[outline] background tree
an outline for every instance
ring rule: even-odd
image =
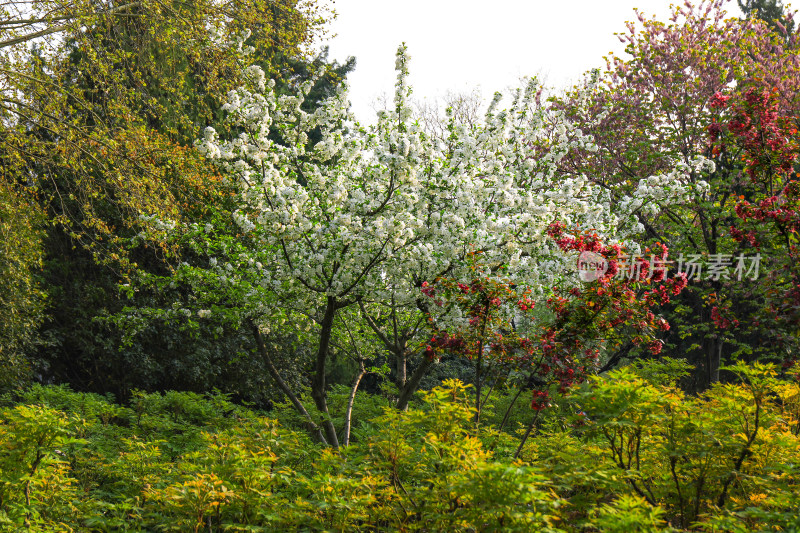
[[[8,183],[0,180],[0,314],[4,318],[0,322],[0,391],[23,385],[30,377],[31,369],[27,356],[32,349],[43,342],[37,331],[43,317],[45,295],[41,285],[42,247],[43,227],[42,215],[35,200],[25,191],[11,189]]]
[[[425,133],[432,138],[445,142],[449,136],[448,125],[452,123],[472,127],[477,126],[481,118],[480,114],[483,101],[479,91],[476,89],[471,92],[456,93],[448,91],[443,97],[432,100],[414,100],[414,107],[415,113]]]
[[[699,191],[693,203],[670,206],[657,202],[639,207],[638,215],[651,241],[668,244],[672,260],[698,255],[703,261],[701,280],[696,275],[668,312],[673,327],[669,332],[665,353],[688,358],[697,368],[693,387],[703,387],[718,379],[720,361],[733,356],[774,356],[769,347],[759,347],[759,339],[768,334],[764,331],[736,329],[720,330],[711,316],[717,299],[723,298],[745,314],[756,313],[764,304],[755,282],[730,276],[735,265],[728,263],[722,276],[709,275],[708,265],[713,257],[755,254],[754,250],[730,237],[728,228],[736,218],[734,208],[739,197],[750,191],[739,147],[732,145],[721,154],[709,142],[709,127],[718,121],[718,110],[710,105],[715,94],[734,84],[773,83],[785,89],[787,108],[794,97],[791,90],[798,71],[792,44],[787,45],[784,36],[771,31],[761,20],[726,18],[723,0],[676,7],[669,24],[639,16],[638,26],[630,23],[628,32],[619,38],[627,43],[627,57],[609,57],[609,70],[583,116],[574,110],[585,104],[570,96],[562,103],[597,139],[597,153],[577,152],[562,161],[572,172],[583,172],[602,186],[633,184],[642,177],[677,163],[691,169],[690,181],[706,180],[710,187]],[[694,160],[713,160],[714,165],[693,166]]]
[[[731,224],[730,233],[733,239],[758,251],[764,258],[765,275],[759,282],[759,294],[763,302],[761,309],[750,317],[723,298],[716,302],[714,320],[718,328],[725,329],[737,327],[765,331],[771,336],[772,347],[778,360],[787,368],[797,361],[798,355],[798,333],[800,329],[800,275],[797,267],[798,245],[800,184],[795,168],[799,148],[795,117],[782,115],[777,91],[752,86],[739,88],[731,95],[718,94],[713,101],[713,106],[728,110],[725,122],[713,125],[712,138],[718,151],[723,153],[732,145],[743,150],[749,184],[747,196],[740,196],[735,209],[737,219]]]
[[[737,0],[738,5],[744,14],[748,17],[752,17],[757,18],[765,22],[772,28],[783,33],[793,34],[795,25],[792,16],[788,14],[781,0]]]
[[[219,109],[227,91],[241,83],[241,61],[252,46],[260,63],[289,86],[325,67],[325,56],[311,57],[310,44],[323,33],[327,14],[311,4],[288,2],[135,2],[107,8],[71,3],[49,2],[8,7],[2,73],[4,132],[0,149],[8,161],[16,161],[17,174],[4,173],[10,191],[25,186],[35,187],[40,207],[50,221],[45,239],[45,279],[50,305],[40,336],[50,343],[35,356],[37,370],[47,379],[71,382],[86,389],[126,394],[131,387],[203,390],[241,380],[252,384],[239,390],[249,398],[264,400],[266,385],[243,377],[253,374],[229,363],[230,355],[249,352],[249,339],[230,331],[216,340],[192,340],[179,330],[155,327],[135,345],[120,350],[121,331],[95,320],[123,308],[116,285],[139,268],[165,273],[180,262],[180,249],[142,248],[130,255],[120,244],[148,226],[142,214],[174,219],[207,217],[211,205],[223,210],[227,193],[223,182],[191,145],[205,126],[219,122]],[[321,95],[331,92],[353,62],[340,67],[336,65],[315,84]],[[139,294],[151,302],[158,294]],[[245,43],[245,28],[254,30]]]

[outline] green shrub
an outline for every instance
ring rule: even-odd
[[[129,406],[116,405],[107,397],[73,392],[65,387],[33,387],[19,395],[19,403],[0,408],[0,528],[4,531],[410,531],[731,531],[796,530],[800,525],[795,502],[800,473],[800,388],[796,382],[779,379],[771,366],[737,364],[727,369],[741,378],[738,384],[720,384],[699,397],[687,397],[674,387],[675,374],[654,365],[627,367],[595,379],[564,398],[553,398],[553,407],[540,415],[518,461],[512,458],[519,438],[484,421],[477,434],[470,389],[456,380],[422,394],[420,406],[399,412],[380,398],[366,398],[360,416],[381,413],[359,426],[352,444],[337,451],[312,442],[307,433],[230,403],[225,395],[200,396],[192,393],[134,394]],[[522,402],[517,427],[534,418]],[[331,405],[340,406],[345,390],[334,390]],[[499,393],[497,405],[509,405],[507,393]]]

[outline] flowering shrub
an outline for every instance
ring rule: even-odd
[[[601,353],[610,353],[625,343],[644,347],[655,356],[661,352],[662,342],[657,336],[658,332],[669,330],[669,324],[652,310],[667,303],[687,285],[685,274],[666,280],[667,247],[663,246],[648,259],[641,258],[627,266],[625,276],[617,276],[624,250],[618,243],[607,247],[596,233],[567,231],[561,222],[553,222],[546,232],[563,252],[594,252],[607,258],[608,268],[597,280],[580,286],[554,287],[552,295],[538,304],[532,297],[532,288],[514,284],[503,276],[503,268],[494,273],[481,266],[480,253],[474,252],[469,257],[474,278],[468,284],[445,277],[437,278],[433,283],[423,282],[421,292],[433,300],[436,306],[450,308],[443,314],[428,313],[428,319],[436,333],[425,346],[425,355],[431,358],[442,352],[458,353],[475,362],[476,410],[479,414],[483,402],[481,391],[489,370],[494,371],[494,379],[513,371],[525,373],[525,381],[533,390],[532,408],[539,411],[548,405],[550,387],[562,394],[575,384],[583,381],[599,369]],[[461,323],[437,320],[439,316],[449,317],[455,314],[462,317]]]

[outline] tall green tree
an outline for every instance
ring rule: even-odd
[[[737,0],[738,5],[744,14],[748,17],[753,17],[761,20],[767,23],[772,28],[782,32],[784,31],[788,34],[794,33],[795,24],[791,17],[786,13],[786,9],[781,0]]]
[[[37,330],[43,318],[45,296],[41,283],[43,217],[36,203],[25,190],[14,190],[4,181],[0,180],[0,317],[0,392],[21,384],[30,376],[31,367],[26,357],[34,347],[42,342]],[[6,171],[10,162],[4,161]]]
[[[204,127],[218,124],[220,104],[229,90],[243,83],[241,64],[246,55],[291,84],[311,70],[326,68],[324,56],[313,58],[310,45],[323,33],[328,14],[314,5],[291,0],[250,2],[226,1],[146,1],[118,5],[48,2],[31,5],[32,12],[6,12],[0,28],[3,92],[0,108],[5,123],[0,150],[6,160],[15,159],[17,172],[3,175],[10,190],[33,186],[40,209],[50,222],[44,239],[45,281],[50,295],[48,317],[41,331],[31,330],[51,343],[36,356],[36,367],[48,379],[73,382],[80,387],[123,394],[131,387],[206,390],[223,382],[241,381],[250,395],[265,385],[247,378],[251,373],[230,362],[231,355],[248,351],[237,334],[227,331],[221,336],[208,333],[206,342],[193,341],[179,329],[154,326],[139,344],[120,350],[121,333],[96,319],[122,308],[117,285],[142,268],[166,273],[181,261],[182,250],[164,247],[141,248],[130,253],[121,244],[152,224],[141,217],[144,213],[159,219],[204,218],[210,205],[225,210],[226,186],[191,146]],[[318,82],[323,91],[353,65],[337,66]],[[141,299],[161,296],[141,294]]]

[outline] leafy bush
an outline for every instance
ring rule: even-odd
[[[19,404],[0,410],[0,465],[4,466],[0,509],[7,528],[35,527],[43,531],[60,528],[97,531],[294,531],[453,530],[556,531],[559,501],[542,475],[530,465],[497,461],[471,432],[473,415],[466,387],[456,381],[425,394],[423,408],[402,412],[390,408],[360,428],[356,443],[338,452],[312,444],[305,432],[285,429],[277,422],[231,404],[223,395],[204,397],[191,393],[135,394],[128,408],[113,404],[108,397],[72,392],[65,387],[34,387],[21,395]]]
[[[617,531],[745,531],[798,528],[794,489],[800,480],[800,386],[794,381],[779,378],[773,366],[737,364],[727,368],[740,382],[718,385],[699,397],[685,397],[673,384],[686,369],[673,361],[633,365],[594,379],[564,397],[553,397],[552,405],[534,418],[528,402],[519,401],[502,432],[497,422],[518,391],[500,391],[477,429],[471,387],[455,380],[422,394],[421,404],[406,411],[396,410],[382,397],[365,397],[359,414],[372,419],[354,428],[352,444],[337,450],[313,443],[304,428],[290,429],[280,419],[298,423],[289,408],[276,409],[277,421],[231,403],[225,395],[201,396],[193,393],[135,394],[127,407],[116,404],[109,397],[73,392],[65,387],[32,387],[0,409],[0,522],[4,531]],[[332,416],[337,425],[347,390],[331,391]],[[535,420],[518,460],[513,458],[521,433]]]
[[[672,362],[660,370],[653,365],[619,369],[605,378],[596,378],[576,392],[574,398],[586,414],[574,417],[571,429],[547,431],[530,442],[522,456],[541,465],[573,509],[572,520],[585,525],[602,524],[601,530],[651,530],[658,516],[681,528],[703,527],[734,531],[732,516],[750,530],[764,530],[773,526],[786,527],[797,521],[795,511],[789,503],[798,480],[797,474],[798,446],[798,412],[795,405],[800,391],[797,383],[777,379],[775,369],[770,365],[738,363],[725,369],[739,376],[740,383],[718,384],[702,395],[687,398],[673,385],[660,384],[654,376],[660,375],[667,382],[677,377]],[[642,524],[624,526],[633,515],[641,516]],[[614,518],[625,509],[626,520]],[[652,513],[644,507],[659,509]]]

